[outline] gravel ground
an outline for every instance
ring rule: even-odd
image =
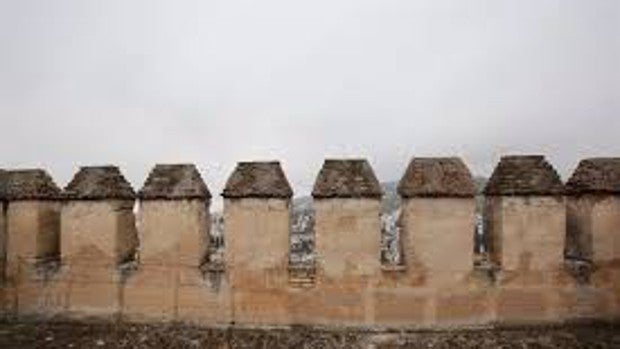
[[[0,322],[0,348],[222,348],[259,348],[263,349],[294,348],[367,348],[381,349],[414,348],[620,348],[620,323],[607,323],[521,328],[439,331],[379,332],[340,329],[328,330],[305,327],[295,327],[288,329],[210,329],[177,324],[146,325],[142,324],[52,321],[48,322]]]

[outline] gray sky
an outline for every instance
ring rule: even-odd
[[[412,156],[462,155],[474,173],[488,175],[502,153],[545,153],[565,177],[582,157],[620,155],[620,0],[410,1],[377,0],[247,1],[223,0],[170,1],[0,0],[0,167],[46,167],[61,186],[66,183],[79,165],[118,164],[136,188],[140,187],[150,167],[157,162],[194,162],[199,166],[213,193],[218,194],[237,160],[280,159],[297,194],[308,193],[324,157],[368,157],[381,180],[397,180]]]

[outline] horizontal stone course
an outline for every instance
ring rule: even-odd
[[[472,177],[469,170],[461,159],[456,157],[445,158],[413,158],[398,185],[398,192],[403,198],[420,197],[474,197],[476,190]]]
[[[231,175],[228,179],[221,195],[225,198],[292,198],[293,192],[279,162],[273,161],[271,162],[239,162]]]
[[[367,160],[363,159],[326,159],[317,177],[312,192],[312,196],[317,199],[326,198],[380,198],[382,195],[382,190],[373,170]]]
[[[83,167],[66,188],[63,202],[48,202],[61,192],[45,172],[35,171],[9,183],[14,193],[24,192],[28,195],[7,195],[11,232],[29,231],[29,240],[14,238],[8,246],[18,265],[16,276],[0,286],[0,310],[6,314],[117,318],[143,322],[176,321],[208,326],[275,326],[306,325],[410,328],[566,321],[585,318],[612,318],[620,314],[620,257],[616,243],[617,201],[615,160],[584,160],[575,172],[575,186],[589,195],[578,216],[588,249],[587,277],[577,278],[566,265],[564,255],[567,212],[562,183],[551,165],[541,156],[502,157],[486,189],[494,248],[490,265],[474,268],[473,243],[476,216],[472,175],[459,158],[414,158],[402,179],[399,191],[403,199],[398,224],[405,247],[402,265],[381,265],[381,187],[368,161],[358,159],[326,160],[313,189],[315,211],[316,259],[303,268],[289,264],[292,189],[278,162],[245,162],[238,165],[224,188],[224,260],[212,261],[207,254],[210,193],[194,164],[156,165],[137,196],[116,166]],[[57,243],[63,246],[56,270],[44,247]],[[28,207],[50,207],[48,215]],[[140,199],[134,224],[134,199]],[[59,223],[62,228],[60,239],[53,231]]]
[[[0,175],[0,193],[4,199],[10,201],[33,200],[58,200],[61,195],[61,191],[54,182],[50,175],[45,170],[39,169],[24,169],[22,170],[17,170],[3,171]]]
[[[195,165],[191,164],[157,164],[151,171],[143,187],[138,193],[138,198],[142,200],[151,200],[166,199],[170,200],[179,199],[210,199],[211,195]]]
[[[503,156],[493,172],[484,190],[485,195],[496,195],[500,196],[517,195],[560,195],[564,194],[564,186],[559,176],[554,168],[545,160],[544,156],[536,155],[520,155],[516,156]]]
[[[117,166],[85,166],[80,168],[65,188],[63,192],[63,198],[71,200],[93,200],[116,199],[135,199],[135,193],[129,182],[125,178]]]
[[[608,194],[612,194],[620,195],[620,157],[618,158],[592,158],[581,160],[566,184],[567,190],[569,194],[584,194],[589,193]]]

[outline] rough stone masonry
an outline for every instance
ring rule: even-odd
[[[402,200],[399,221],[403,253],[401,265],[384,265],[381,261],[380,199],[383,193],[370,163],[363,159],[327,159],[318,173],[312,194],[315,217],[316,257],[311,265],[296,266],[289,259],[292,189],[279,162],[242,162],[234,169],[222,194],[224,201],[225,252],[223,260],[211,260],[208,253],[211,192],[193,164],[156,164],[137,194],[117,166],[89,166],[80,168],[64,190],[58,188],[49,174],[43,169],[8,169],[0,172],[0,265],[1,269],[0,311],[7,316],[119,319],[148,322],[183,322],[203,326],[351,326],[361,328],[432,328],[497,324],[539,324],[581,319],[611,320],[620,316],[620,158],[583,159],[565,185],[549,162],[541,155],[502,156],[485,189],[484,221],[489,236],[490,262],[474,268],[475,189],[470,171],[460,158],[412,158],[397,188]]]

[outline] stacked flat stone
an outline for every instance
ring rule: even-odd
[[[581,160],[579,164],[566,184],[567,190],[569,194],[620,194],[620,158],[590,158]]]
[[[140,201],[140,208],[138,216],[138,225],[140,240],[140,269],[129,277],[125,284],[123,309],[124,315],[131,319],[138,320],[150,319],[155,320],[180,318],[186,320],[196,320],[195,315],[214,316],[218,312],[206,305],[213,303],[213,293],[204,286],[204,280],[199,268],[206,260],[209,238],[209,204],[211,195],[196,166],[192,164],[157,164],[150,172],[142,188],[137,195]],[[158,309],[157,314],[150,314],[149,309]],[[170,277],[162,278],[162,274]]]
[[[59,200],[61,191],[47,172],[41,169],[26,169],[22,170],[16,170],[6,171],[5,176],[4,195],[7,201],[33,200]]]
[[[89,166],[81,167],[63,191],[63,204],[61,214],[61,243],[62,259],[67,271],[66,277],[72,284],[68,297],[72,300],[69,308],[69,312],[77,312],[88,307],[94,314],[105,316],[118,313],[121,309],[121,303],[118,297],[122,284],[122,265],[134,260],[139,245],[133,210],[135,202],[135,192],[117,166]]]
[[[226,234],[225,269],[203,268],[213,260],[204,259],[204,247],[209,238],[209,206],[211,195],[194,164],[155,165],[137,196],[115,166],[82,167],[62,194],[43,170],[0,172],[0,200],[5,199],[6,225],[0,220],[0,229],[8,227],[8,232],[0,232],[0,245],[8,241],[8,256],[0,255],[0,266],[6,259],[10,278],[0,284],[0,311],[21,316],[65,316],[82,319],[87,316],[135,321],[172,321],[208,326],[285,327],[297,324],[324,327],[358,326],[364,329],[375,327],[403,330],[542,323],[618,317],[619,307],[620,158],[594,158],[581,161],[564,189],[555,169],[541,156],[508,156],[501,159],[485,191],[485,223],[491,238],[493,268],[486,270],[483,284],[472,264],[475,206],[474,183],[467,167],[459,158],[413,158],[400,181],[398,191],[402,199],[398,217],[381,215],[381,186],[366,159],[327,159],[313,187],[315,263],[306,275],[290,273],[289,264],[292,189],[278,162],[240,163],[228,179],[224,193],[223,221]],[[401,229],[405,264],[390,269],[380,264],[382,220]],[[567,273],[567,265],[588,266],[588,278],[576,280]],[[576,238],[576,254],[564,253],[565,242],[573,233]],[[58,260],[58,244],[62,244],[62,259]],[[140,230],[140,249],[135,229]],[[57,230],[62,225],[62,240]]]
[[[65,188],[63,194],[64,198],[70,200],[97,200],[112,199],[131,200],[135,198],[135,193],[129,182],[124,177],[117,166],[106,166],[82,166]]]
[[[239,162],[234,171],[227,181],[222,194],[223,197],[232,199],[237,198],[288,198],[292,197],[293,193],[292,189],[285,175],[279,162],[275,161],[271,162]]]
[[[544,156],[536,155],[520,155],[516,156],[503,156],[495,169],[486,186],[484,193],[488,196],[518,196],[541,195],[560,195],[564,194],[564,187],[558,174],[554,168],[545,160]]]
[[[571,260],[593,263],[597,266],[597,270],[601,271],[620,257],[620,241],[617,237],[620,233],[620,158],[591,158],[581,160],[566,185],[568,194],[567,213],[567,225],[565,255]]]
[[[286,323],[288,319],[288,304],[285,290],[288,283],[288,261],[290,226],[290,203],[293,192],[279,162],[239,162],[230,176],[223,191],[224,203],[224,222],[226,234],[226,266],[229,273],[229,280],[231,287],[232,313],[244,322],[256,324],[267,323]],[[271,312],[272,316],[263,316]]]
[[[469,170],[462,160],[456,157],[446,157],[444,158],[413,158],[398,185],[398,191],[402,198],[400,221],[401,239],[408,277],[412,280],[425,280],[424,286],[451,287],[465,289],[465,281],[471,272],[473,253],[473,240],[471,235],[475,227],[475,185]],[[442,255],[436,252],[442,250]],[[444,258],[447,254],[451,258]]]
[[[152,170],[142,188],[138,193],[138,198],[142,200],[152,200],[199,199],[211,199],[211,194],[207,187],[195,165],[191,164],[157,164]]]
[[[490,241],[489,247],[491,260],[502,270],[496,275],[499,281],[496,315],[499,321],[511,321],[515,319],[523,319],[538,321],[545,318],[545,312],[552,312],[555,305],[552,301],[559,283],[564,277],[565,268],[563,262],[564,246],[566,231],[566,206],[564,186],[555,169],[540,155],[503,156],[494,171],[485,189],[485,223]],[[542,280],[538,283],[532,283],[528,280]]]
[[[59,244],[59,223],[60,190],[46,171],[41,169],[21,169],[17,170],[6,171],[3,176],[3,192],[6,203],[6,250],[6,271],[7,279],[14,281],[18,278],[23,278],[24,284],[33,281],[28,287],[41,287],[36,280],[40,276],[36,265],[43,265],[49,261],[56,261],[60,255]],[[34,302],[30,299],[23,297],[18,300],[25,313],[37,310]]]
[[[345,317],[349,323],[360,324],[372,311],[359,295],[363,293],[369,281],[381,273],[380,257],[381,253],[381,228],[380,213],[382,190],[378,180],[369,162],[364,159],[327,159],[319,172],[312,192],[315,215],[316,273],[316,291],[322,296],[295,310],[303,318],[309,311],[327,324]],[[329,299],[348,299],[336,305],[330,304]]]
[[[470,171],[462,160],[456,157],[447,157],[445,158],[413,158],[408,167],[398,186],[398,192],[403,198],[424,197],[473,197],[475,194],[475,186]]]
[[[382,195],[382,190],[378,180],[373,170],[367,160],[363,159],[326,159],[315,182],[312,194],[315,199],[340,198],[380,198]]]

